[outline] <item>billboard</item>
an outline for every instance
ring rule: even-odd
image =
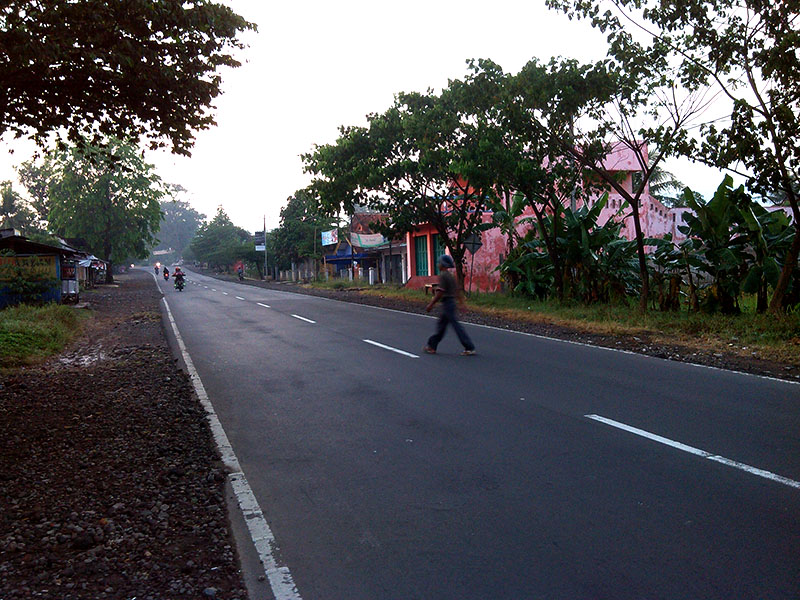
[[[321,242],[322,246],[337,244],[338,242],[338,229],[333,230],[321,232]]]

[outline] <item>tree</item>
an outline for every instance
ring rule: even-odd
[[[46,225],[49,220],[49,192],[55,172],[53,155],[47,154],[40,159],[34,158],[22,163],[16,170],[19,180],[25,188],[30,199],[30,203],[37,216],[37,224],[40,229],[46,229]]]
[[[280,227],[274,231],[275,252],[274,256],[278,264],[286,267],[295,261],[307,258],[318,260],[321,256],[322,245],[317,239],[318,232],[334,227],[333,219],[320,213],[318,201],[311,191],[303,189],[297,191],[287,199],[287,203],[280,211]]]
[[[176,258],[181,256],[183,252],[188,246],[206,216],[198,212],[186,201],[178,199],[179,194],[187,191],[179,185],[169,184],[166,187],[169,198],[162,200],[161,205],[162,216],[158,236],[158,244],[153,250],[164,250],[173,249]]]
[[[248,252],[252,249],[249,232],[233,224],[233,223],[220,205],[216,214],[210,222],[200,226],[190,244],[191,255],[200,262],[208,263],[212,268],[228,270],[235,261],[244,258]]]
[[[452,82],[450,88],[470,98],[475,109],[470,117],[484,130],[483,137],[488,144],[485,161],[489,163],[494,179],[493,219],[508,237],[508,256],[513,256],[515,247],[521,240],[518,227],[531,219],[522,217],[525,206],[533,211],[539,234],[552,264],[552,273],[557,297],[563,300],[565,267],[558,238],[563,235],[564,206],[581,199],[586,203],[599,188],[587,177],[587,169],[575,161],[564,148],[562,139],[571,137],[571,125],[577,116],[559,102],[537,103],[544,82],[540,79],[547,74],[540,69],[538,61],[533,60],[515,76],[506,76],[497,64],[487,60],[469,62],[472,73],[462,82]],[[508,269],[507,274],[513,279],[516,271]]]
[[[728,99],[729,119],[706,122],[700,129],[700,139],[679,147],[681,153],[710,165],[735,171],[747,178],[747,185],[755,194],[766,195],[783,192],[792,211],[796,232],[785,256],[769,308],[773,312],[784,310],[784,302],[800,252],[800,197],[794,184],[800,177],[800,109],[800,37],[797,30],[798,6],[797,1],[767,2],[760,0],[688,0],[678,3],[669,3],[658,0],[612,0],[607,11],[602,10],[603,3],[585,0],[547,0],[548,5],[589,20],[608,35],[611,55],[627,70],[647,70],[654,76],[668,64],[676,64],[675,80],[688,90],[702,90],[710,96]]]
[[[160,178],[155,174],[153,166],[144,162],[138,149],[131,143],[112,138],[101,146],[82,146],[59,152],[55,161],[56,174],[50,190],[50,227],[59,236],[82,239],[89,250],[110,263],[117,263],[130,257],[145,258],[155,239],[161,217],[159,202],[164,193]],[[106,283],[113,282],[112,269],[108,267]]]
[[[441,94],[399,93],[392,107],[384,113],[368,115],[368,127],[342,128],[336,144],[315,147],[315,152],[303,156],[307,171],[314,175],[312,189],[327,212],[334,214],[340,210],[352,214],[354,203],[360,203],[389,216],[383,225],[392,231],[409,231],[423,222],[432,224],[455,261],[459,285],[464,283],[464,240],[486,226],[482,220],[486,195],[491,192],[491,174],[482,162],[487,146],[481,139],[482,130],[462,116],[470,114],[463,97],[446,91]]]
[[[0,228],[11,228],[19,230],[22,234],[27,235],[31,234],[37,231],[36,224],[36,216],[33,210],[28,206],[20,195],[13,188],[12,181],[5,181],[0,183]]]
[[[49,134],[63,130],[74,145],[87,140],[95,146],[108,137],[147,137],[152,148],[170,145],[173,152],[188,155],[194,140],[194,132],[214,125],[211,102],[220,94],[220,66],[237,67],[240,63],[232,57],[232,51],[244,46],[236,39],[240,32],[257,29],[225,5],[207,0],[136,0],[124,2],[85,0],[80,2],[11,0],[0,5],[0,135],[11,132],[17,137],[30,136],[43,146]]]

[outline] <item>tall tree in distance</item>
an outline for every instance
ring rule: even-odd
[[[173,153],[188,155],[194,141],[194,132],[214,125],[212,101],[221,93],[220,66],[239,67],[232,52],[243,47],[237,36],[244,31],[257,28],[223,4],[206,0],[131,0],[124,2],[97,0],[66,2],[62,0],[12,0],[0,3],[0,135],[11,133],[17,137],[30,136],[43,146],[50,134],[65,130],[72,145],[88,142],[97,145],[109,137],[148,139],[150,147],[170,146]]]
[[[162,215],[158,235],[158,244],[153,250],[173,250],[173,259],[179,258],[188,247],[196,232],[206,217],[194,209],[187,201],[179,199],[180,195],[186,192],[185,188],[176,184],[166,184],[166,197],[161,202]]]
[[[216,214],[211,221],[200,226],[190,244],[190,253],[193,258],[208,265],[213,268],[227,271],[236,260],[245,258],[252,250],[251,236],[249,232],[235,225],[221,206],[219,206]]]
[[[42,157],[34,158],[24,162],[16,169],[19,180],[25,188],[30,199],[31,206],[37,214],[37,225],[44,230],[49,220],[49,200],[50,188],[55,174],[54,157],[50,154],[46,154]]]
[[[13,228],[25,235],[34,234],[36,217],[34,212],[27,204],[17,191],[13,189],[12,181],[4,181],[0,183],[0,228]]]
[[[102,147],[84,146],[60,152],[55,162],[56,174],[50,190],[50,229],[59,236],[82,239],[90,251],[112,264],[132,257],[145,258],[155,239],[161,217],[159,201],[164,194],[160,178],[155,174],[153,166],[145,163],[138,148],[131,143],[111,138]],[[107,268],[107,283],[113,282],[112,268]]]

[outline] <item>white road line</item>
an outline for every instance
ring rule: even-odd
[[[291,316],[300,320],[310,323],[314,324],[317,322],[315,321],[310,319],[294,314],[291,315]]]
[[[212,291],[216,292],[217,290],[215,288],[211,288],[211,292]]]
[[[235,494],[260,560],[263,565],[265,575],[269,581],[276,600],[302,600],[288,567],[278,565],[276,558],[278,547],[274,536],[246,478],[224,430],[218,418],[182,339],[166,299],[164,298],[165,308],[188,372],[196,393],[205,410],[216,443],[221,457],[229,472],[228,478]]]
[[[258,302],[256,304],[263,307],[267,308],[271,308],[270,305],[265,304]]]
[[[208,286],[202,286],[206,289],[209,289]]]
[[[239,296],[235,296],[235,298],[241,300],[245,300],[245,298]]]
[[[223,295],[230,295],[226,292],[223,292]]]
[[[381,348],[387,350],[406,356],[412,358],[419,358],[419,356],[408,352],[379,343],[368,339],[362,340],[367,343]]]
[[[703,458],[717,462],[788,486],[800,489],[800,482],[742,463],[678,442],[669,439],[598,415],[584,415],[585,417],[646,438]]]

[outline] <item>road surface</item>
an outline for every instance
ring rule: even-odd
[[[176,326],[275,540],[274,558],[291,578],[291,592],[277,590],[276,596],[309,600],[408,599],[797,599],[800,593],[800,385],[467,324],[479,355],[464,357],[451,329],[433,357],[420,351],[436,322],[428,317],[247,286],[190,273],[182,294],[159,279]]]

